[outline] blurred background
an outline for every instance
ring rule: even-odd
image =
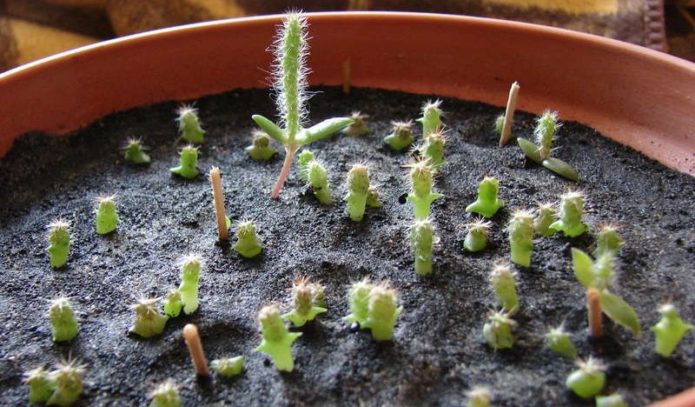
[[[324,11],[347,10],[357,11],[380,10],[433,12],[499,18],[561,27],[608,37],[644,46],[695,61],[695,0],[303,0],[37,0],[0,0],[0,71],[69,49],[124,35],[188,23],[235,17],[280,13],[293,7],[309,11]]]

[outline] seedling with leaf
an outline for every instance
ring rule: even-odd
[[[587,227],[583,222],[583,211],[585,203],[584,194],[579,191],[570,191],[561,195],[560,207],[558,215],[558,219],[549,226],[549,230],[553,232],[557,232],[561,231],[566,237],[575,237],[580,235],[587,231]]]
[[[367,125],[367,120],[369,116],[357,111],[351,114],[350,118],[352,121],[347,127],[342,130],[343,133],[349,136],[362,136],[366,134],[370,131]]]
[[[102,197],[96,199],[97,206],[95,210],[95,224],[97,233],[103,235],[113,232],[117,227],[119,220],[115,199],[115,195]]]
[[[423,139],[442,128],[441,115],[442,117],[442,111],[440,107],[442,102],[441,100],[427,101],[422,109],[422,115],[416,121],[422,125],[422,133]]]
[[[577,351],[571,339],[570,333],[565,330],[562,324],[560,326],[550,329],[548,333],[545,336],[546,346],[552,351],[568,359],[573,360],[577,359]]]
[[[77,334],[79,330],[79,324],[76,318],[75,313],[69,300],[67,297],[61,297],[52,301],[49,311],[49,316],[51,324],[53,341],[57,342],[68,341],[72,340]]]
[[[134,333],[144,338],[149,338],[161,334],[165,327],[168,317],[164,315],[162,315],[158,307],[159,298],[143,298],[131,306],[135,314],[135,318],[133,324],[130,328],[130,332]]]
[[[365,321],[359,326],[363,329],[370,329],[373,339],[377,341],[387,341],[393,339],[393,333],[396,322],[402,310],[398,305],[398,299],[396,291],[388,286],[388,284],[384,283],[372,288],[368,296],[367,317]]]
[[[499,190],[499,180],[494,177],[485,177],[478,186],[476,201],[466,207],[466,212],[472,212],[480,215],[488,219],[493,217],[504,205],[504,201],[498,198]]]
[[[49,372],[41,367],[32,370],[26,373],[25,383],[29,386],[29,403],[45,403],[50,406],[68,407],[73,405],[79,398],[83,390],[82,374],[84,371],[84,367],[78,364],[74,361],[61,362],[55,370]]]
[[[306,61],[308,54],[307,21],[305,17],[298,13],[290,13],[285,16],[282,27],[278,31],[273,53],[275,58],[274,70],[272,74],[274,87],[277,95],[276,102],[281,120],[277,125],[262,115],[253,115],[252,120],[272,138],[284,146],[286,153],[284,163],[277,181],[271,193],[272,198],[277,199],[288,175],[295,155],[299,148],[312,142],[328,138],[334,133],[343,129],[352,123],[352,118],[336,118],[328,119],[307,129],[303,128],[303,122],[307,115],[306,103],[309,95],[306,90],[308,83]]]
[[[430,214],[430,209],[432,202],[445,196],[443,194],[433,192],[433,188],[434,170],[427,160],[419,160],[414,163],[409,165],[410,169],[409,177],[410,176],[411,189],[406,199],[412,203],[414,214],[416,219],[421,220],[427,219]]]
[[[246,151],[253,160],[260,161],[269,161],[274,155],[278,153],[276,149],[271,144],[271,139],[266,133],[260,130],[255,130],[253,133],[252,144],[245,149]]]
[[[125,148],[124,155],[125,160],[133,164],[140,165],[145,165],[150,163],[151,157],[144,151],[147,149],[142,143],[141,139],[129,139]]]
[[[255,350],[258,352],[266,353],[272,360],[276,368],[281,371],[291,372],[294,367],[294,361],[292,356],[291,349],[293,342],[303,334],[300,333],[289,332],[286,327],[281,317],[279,309],[276,306],[273,305],[262,308],[259,314],[259,321],[262,337],[262,342]]]
[[[178,124],[179,133],[182,139],[191,144],[202,144],[204,141],[204,136],[206,132],[202,129],[198,114],[198,110],[190,105],[182,105],[177,110],[177,116],[176,121]]]
[[[390,146],[394,151],[400,152],[411,146],[414,140],[412,129],[413,121],[403,122],[392,121],[392,129],[391,133],[384,138],[384,142]]]
[[[171,173],[187,179],[193,179],[200,173],[197,167],[198,155],[198,148],[191,145],[189,145],[184,147],[180,152],[179,165],[170,169]]]
[[[150,394],[152,400],[148,407],[180,407],[181,403],[179,394],[178,387],[172,379],[167,379],[167,380],[157,385]]]
[[[197,310],[199,305],[199,300],[198,296],[199,292],[199,283],[201,271],[203,266],[203,262],[200,256],[196,254],[191,254],[182,259],[180,263],[180,271],[181,283],[178,289],[183,307],[184,313],[188,315],[191,314]]]
[[[219,375],[223,377],[228,379],[237,376],[242,373],[245,359],[244,356],[236,356],[236,357],[216,359],[211,362],[211,368]]]
[[[314,196],[318,199],[321,204],[328,205],[332,204],[331,191],[327,171],[322,163],[316,160],[312,160],[307,165],[306,171],[308,172],[308,182],[312,189]]]
[[[631,331],[634,335],[639,336],[641,332],[639,320],[635,311],[630,305],[621,298],[608,290],[614,279],[615,258],[611,253],[605,253],[593,261],[589,255],[578,249],[572,247],[571,252],[574,273],[577,279],[587,290],[587,296],[590,330],[591,337],[602,337],[601,316],[602,312],[616,323]]]
[[[556,213],[555,209],[554,204],[550,203],[543,203],[538,205],[536,217],[534,221],[534,227],[536,234],[541,235],[539,236],[548,237],[556,232],[550,230],[550,225],[556,221],[555,217]]]
[[[47,238],[49,245],[47,249],[49,256],[50,265],[55,269],[61,268],[66,264],[69,254],[71,241],[70,237],[69,224],[59,218],[48,225],[48,236]]]
[[[563,177],[577,182],[579,178],[576,170],[567,163],[551,156],[552,152],[552,146],[557,130],[562,126],[558,121],[558,113],[547,110],[537,120],[537,125],[534,131],[535,143],[523,138],[517,138],[517,142],[527,158],[555,173]]]
[[[415,261],[415,271],[417,275],[423,277],[428,275],[432,272],[433,250],[434,245],[437,241],[437,237],[435,233],[435,227],[429,219],[417,220],[410,228],[410,236],[411,246]]]
[[[291,293],[293,308],[291,311],[283,315],[282,318],[289,321],[296,327],[302,327],[308,322],[314,320],[316,316],[327,311],[327,309],[318,303],[322,299],[316,295],[322,295],[324,289],[317,283],[310,283],[308,278],[299,278],[294,281]]]
[[[466,406],[469,407],[490,407],[490,402],[492,397],[490,391],[486,387],[476,386],[466,393],[466,395],[468,400]]]
[[[363,219],[369,195],[370,186],[368,169],[365,165],[359,164],[355,164],[348,173],[347,182],[347,188],[348,192],[344,199],[347,204],[347,211],[352,221],[360,222]]]
[[[483,331],[483,336],[490,347],[496,350],[507,349],[513,347],[515,340],[512,332],[515,328],[517,324],[509,315],[500,311],[495,312],[491,312],[488,317],[488,321],[484,324]]]
[[[464,248],[471,252],[476,252],[486,249],[490,230],[492,223],[484,220],[485,219],[478,219],[472,222],[471,222],[466,225],[467,233],[464,240]]]
[[[606,367],[598,360],[590,357],[585,361],[580,360],[576,362],[578,368],[570,373],[565,382],[565,386],[579,396],[583,398],[588,399],[595,396],[601,392],[605,385],[606,379],[605,373]]]
[[[489,277],[490,283],[498,303],[509,317],[514,314],[519,310],[519,301],[517,293],[516,280],[516,275],[507,264],[501,263],[496,263]]]
[[[667,358],[671,356],[683,338],[688,332],[694,330],[695,326],[682,320],[677,310],[674,305],[670,303],[662,304],[657,310],[661,314],[661,318],[658,323],[651,328],[655,335],[655,351],[660,355]]]
[[[525,267],[530,267],[533,248],[534,227],[533,223],[534,219],[530,212],[523,210],[516,210],[513,214],[507,227],[508,235],[511,251],[511,261],[516,264]]]
[[[255,224],[252,221],[248,220],[247,221],[243,221],[238,224],[236,230],[236,242],[233,246],[233,249],[243,257],[246,258],[252,258],[257,256],[262,252],[263,246],[261,241],[257,233]]]
[[[621,249],[624,244],[623,240],[620,235],[616,226],[610,225],[602,225],[599,230],[596,237],[596,247],[592,254],[596,258],[605,253],[609,253],[615,256],[619,255]]]

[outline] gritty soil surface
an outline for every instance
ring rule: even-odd
[[[542,344],[546,329],[564,322],[583,357],[598,356],[609,365],[607,392],[620,391],[634,407],[690,387],[695,381],[695,335],[688,335],[670,361],[653,353],[654,339],[648,328],[658,320],[657,305],[667,297],[673,300],[686,320],[695,320],[695,202],[695,179],[668,169],[577,124],[567,122],[559,131],[556,156],[576,166],[588,199],[586,221],[593,228],[608,222],[620,225],[626,244],[620,256],[614,291],[636,307],[645,333],[639,338],[607,321],[605,340],[588,342],[584,292],[570,268],[570,247],[591,250],[594,239],[589,235],[571,240],[558,236],[536,240],[531,268],[517,270],[522,309],[517,316],[517,345],[509,351],[493,351],[482,341],[482,327],[495,302],[487,281],[494,260],[510,257],[504,226],[513,210],[555,200],[574,185],[527,161],[514,143],[499,149],[492,125],[501,108],[449,99],[442,102],[448,131],[447,160],[435,187],[447,196],[433,205],[433,216],[440,238],[435,254],[435,273],[426,279],[415,276],[407,233],[412,220],[411,207],[401,199],[410,187],[404,167],[409,156],[393,152],[381,141],[390,129],[389,121],[415,119],[427,97],[357,88],[347,97],[334,88],[325,88],[311,100],[310,123],[359,110],[370,115],[371,133],[364,137],[338,136],[309,146],[328,168],[335,204],[321,207],[293,171],[279,201],[270,200],[269,193],[281,166],[282,154],[267,163],[252,162],[244,151],[252,130],[251,113],[274,116],[274,106],[266,90],[244,90],[203,98],[196,103],[208,135],[198,163],[203,173],[215,164],[222,169],[227,209],[233,220],[255,219],[266,248],[261,257],[244,261],[227,246],[218,244],[209,183],[204,174],[191,181],[172,177],[168,170],[178,161],[173,102],[116,113],[65,139],[33,133],[22,138],[0,163],[0,265],[3,279],[0,285],[0,405],[22,405],[27,401],[21,373],[39,366],[49,367],[70,354],[86,365],[85,390],[79,405],[144,405],[153,386],[171,376],[180,386],[185,405],[463,405],[466,391],[476,384],[492,388],[495,406],[593,405],[570,394],[563,384],[573,363],[550,353]],[[326,284],[328,312],[309,325],[294,346],[296,369],[287,375],[276,371],[265,356],[252,351],[259,343],[256,315],[264,304],[277,303],[288,309],[288,291],[295,276],[307,275]],[[187,253],[200,253],[207,262],[201,280],[201,307],[195,314],[170,320],[163,335],[148,341],[127,334],[133,316],[129,306],[138,296],[160,296],[179,283],[178,259]],[[367,331],[354,330],[340,319],[348,313],[346,291],[350,283],[368,276],[376,281],[387,280],[398,290],[403,308],[392,343],[376,343]],[[474,218],[463,210],[475,197],[477,184],[485,174],[499,177],[506,206],[495,216],[490,248],[474,256],[463,251],[464,224]],[[188,322],[198,324],[208,357],[246,355],[245,373],[232,380],[196,381],[180,331]],[[363,222],[354,224],[344,213],[345,176],[353,163],[367,163],[385,205],[369,210]],[[79,311],[81,331],[70,344],[53,344],[46,315],[49,300],[60,295],[70,296]],[[57,272],[50,268],[46,252],[46,225],[59,216],[72,224],[73,249],[67,266]],[[116,233],[101,237],[94,232],[93,199],[116,193],[122,221]],[[142,168],[125,164],[119,149],[129,137],[140,137],[151,149],[152,165]],[[531,138],[535,117],[517,112],[513,134]]]

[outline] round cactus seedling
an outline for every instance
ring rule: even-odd
[[[180,407],[181,403],[179,394],[178,387],[172,379],[167,379],[167,380],[157,385],[154,390],[149,394],[152,400],[148,407]]]
[[[413,121],[403,122],[399,122],[395,121],[391,123],[392,125],[392,132],[384,138],[384,142],[390,146],[394,150],[398,152],[404,151],[406,149],[411,146],[414,140],[412,129]]]
[[[182,105],[177,110],[177,116],[176,120],[181,138],[192,144],[203,144],[205,132],[202,128],[198,115],[198,110],[190,105]]]
[[[149,338],[161,334],[165,327],[168,317],[161,314],[158,308],[158,298],[142,298],[135,304],[131,306],[135,314],[135,318],[133,324],[130,329],[130,332],[134,333],[144,338]]]
[[[257,234],[255,225],[252,221],[246,220],[248,221],[243,221],[238,224],[236,230],[236,234],[237,242],[233,245],[233,249],[243,257],[249,259],[257,256],[262,252],[263,246],[261,241]]]
[[[348,136],[362,136],[366,134],[370,131],[367,125],[367,120],[369,116],[357,111],[351,114],[350,118],[353,122],[341,131]]]
[[[61,297],[52,301],[49,311],[49,316],[51,324],[53,341],[57,342],[68,341],[72,340],[77,334],[79,330],[79,324],[77,320],[71,304],[67,297]]]
[[[133,164],[140,165],[145,165],[150,163],[151,157],[145,152],[146,148],[139,139],[129,139],[125,148],[124,156],[125,160]]]
[[[255,130],[253,133],[252,144],[244,149],[254,161],[268,161],[279,152],[271,145],[271,139],[266,133],[260,130]]]
[[[96,231],[98,234],[103,235],[108,234],[116,230],[119,220],[115,199],[115,195],[112,196],[100,197],[96,199],[97,206],[95,211],[96,215],[95,219]]]
[[[605,385],[606,377],[604,372],[606,367],[598,360],[591,357],[585,361],[577,361],[578,369],[570,373],[565,382],[565,386],[579,396],[586,399],[593,397],[600,393]]]
[[[53,384],[53,391],[46,404],[50,406],[53,405],[61,407],[68,407],[73,405],[79,398],[83,390],[82,374],[84,371],[84,367],[76,364],[78,362],[74,361],[62,362],[57,366],[57,369],[51,372],[49,377]]]
[[[466,225],[467,233],[464,240],[464,248],[471,252],[476,252],[484,250],[487,246],[489,234],[492,223],[486,221],[482,219],[478,219]]]

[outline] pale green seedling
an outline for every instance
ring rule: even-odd
[[[476,213],[486,218],[492,218],[504,205],[504,201],[498,198],[499,190],[499,180],[494,177],[485,177],[478,186],[476,201],[466,207],[466,211]]]
[[[476,219],[475,221],[471,222],[466,225],[467,233],[464,239],[464,248],[471,252],[476,252],[484,250],[487,246],[490,229],[492,227],[492,223],[484,220],[485,219]]]
[[[410,240],[415,262],[415,271],[417,275],[423,277],[432,273],[433,249],[437,239],[433,223],[428,219],[422,220],[416,220],[414,224],[410,226]]]
[[[182,105],[177,110],[177,116],[176,120],[181,138],[187,142],[193,144],[202,144],[204,141],[204,136],[206,132],[202,129],[198,114],[198,110],[190,105]]]
[[[168,317],[161,314],[158,308],[158,298],[143,298],[131,306],[134,312],[134,319],[133,324],[130,328],[130,332],[134,333],[144,338],[149,338],[161,334],[165,327]]]
[[[392,124],[392,132],[384,138],[384,142],[389,145],[389,147],[398,152],[404,151],[406,149],[411,146],[414,140],[412,129],[413,121],[401,122],[393,121]]]
[[[172,379],[168,379],[157,385],[150,394],[152,400],[148,407],[180,407],[181,403],[179,394],[178,387]]]
[[[567,237],[576,237],[587,231],[587,227],[583,222],[583,211],[585,203],[584,194],[579,191],[570,191],[561,195],[560,208],[558,214],[558,219],[549,226],[549,230],[553,232],[562,232]]]
[[[555,217],[556,213],[555,209],[554,204],[550,203],[543,203],[538,205],[536,217],[534,221],[534,227],[536,234],[545,237],[550,236],[556,232],[550,230],[550,226],[556,219]]]
[[[421,160],[409,165],[410,169],[409,177],[410,179],[411,189],[406,199],[413,204],[414,217],[418,220],[423,220],[428,218],[430,214],[432,202],[445,196],[444,195],[433,191],[434,170],[427,160]]]
[[[232,378],[242,373],[245,359],[244,356],[236,356],[236,357],[216,359],[211,362],[211,368],[219,375],[225,378]]]
[[[198,148],[191,145],[183,147],[179,154],[179,165],[170,169],[171,173],[187,179],[193,179],[200,173],[197,167],[198,155]]]
[[[500,311],[496,312],[491,312],[488,317],[488,321],[484,324],[483,331],[483,336],[489,346],[495,350],[508,349],[514,346],[515,339],[512,331],[517,326],[516,322],[503,312]]]
[[[658,312],[662,315],[658,323],[651,328],[655,335],[655,351],[660,355],[667,358],[671,356],[685,335],[689,332],[695,329],[695,326],[682,320],[677,310],[673,304],[668,303],[662,305],[658,308]]]
[[[291,311],[283,315],[283,319],[290,321],[295,327],[302,327],[308,322],[314,320],[316,316],[327,311],[325,307],[319,305],[317,298],[317,293],[323,293],[323,287],[318,284],[313,284],[309,282],[308,278],[299,278],[294,281],[291,293],[293,308]]]
[[[133,164],[140,165],[145,165],[151,163],[151,157],[145,152],[147,149],[142,143],[142,141],[138,139],[129,139],[125,148],[124,155],[125,160]]]
[[[48,235],[47,239],[49,243],[47,250],[49,255],[49,261],[52,268],[57,269],[62,267],[66,264],[69,254],[71,242],[70,235],[69,224],[61,219],[57,219],[48,225]]]
[[[272,360],[276,368],[281,371],[291,372],[294,368],[294,361],[292,356],[291,349],[293,342],[303,334],[300,333],[289,332],[286,327],[281,317],[279,309],[276,306],[272,305],[263,307],[259,314],[259,323],[261,328],[262,342],[255,350],[267,354]]]
[[[191,254],[182,259],[180,263],[180,272],[181,282],[178,290],[180,295],[181,302],[183,303],[183,312],[188,315],[191,314],[197,310],[199,306],[199,282],[203,264],[203,262],[200,256],[195,254]]]
[[[507,264],[501,263],[497,263],[494,267],[489,277],[490,283],[498,303],[509,317],[514,314],[519,310],[519,301],[517,293],[516,278],[516,274]]]
[[[605,253],[610,253],[617,257],[624,243],[624,242],[620,235],[616,226],[610,225],[602,225],[600,228],[596,236],[596,247],[592,254],[596,258]]]
[[[318,199],[321,204],[330,205],[332,202],[330,185],[328,179],[328,175],[324,165],[320,162],[316,160],[312,160],[307,164],[308,182],[312,189],[314,196]]]
[[[49,311],[49,317],[51,324],[53,341],[57,342],[68,341],[72,340],[77,334],[79,330],[79,325],[70,301],[67,297],[61,297],[52,301]]]
[[[348,192],[344,199],[347,205],[347,211],[352,221],[360,222],[364,216],[370,186],[369,181],[369,174],[368,169],[366,166],[359,164],[355,164],[348,173],[347,182],[347,188]]]
[[[115,199],[115,195],[97,198],[96,202],[97,206],[95,210],[95,220],[96,232],[101,235],[108,234],[116,230],[119,220]]]
[[[489,407],[492,397],[490,392],[488,388],[479,386],[476,386],[466,393],[467,399],[466,407]]]
[[[595,396],[601,392],[605,385],[606,380],[605,371],[605,366],[598,360],[590,357],[585,361],[577,361],[578,368],[569,374],[565,382],[565,386],[579,396],[583,398],[588,399]]]
[[[366,135],[370,131],[367,123],[368,115],[362,114],[359,110],[351,113],[350,119],[353,121],[347,127],[342,130],[343,133],[349,136],[361,136]]]
[[[359,326],[370,329],[373,339],[377,341],[388,341],[393,339],[393,333],[398,317],[403,309],[398,306],[398,299],[396,291],[384,283],[373,287],[369,294],[368,301],[368,309],[366,321]]]
[[[271,138],[264,132],[256,129],[253,133],[252,144],[244,149],[254,161],[268,161],[278,152],[271,144]]]
[[[563,177],[574,181],[578,181],[578,175],[575,169],[565,162],[552,156],[552,146],[557,130],[562,126],[558,121],[558,113],[547,110],[537,120],[537,125],[534,131],[535,143],[523,138],[517,138],[517,142],[527,158],[555,173]]]
[[[509,241],[511,250],[511,261],[516,264],[525,267],[530,267],[533,248],[534,227],[533,223],[534,219],[530,212],[523,210],[518,210],[513,213],[507,228]]]
[[[345,321],[363,326],[367,320],[368,316],[369,295],[375,285],[371,283],[368,278],[366,278],[358,282],[352,284],[348,291],[348,301],[351,314],[343,318]]]
[[[563,325],[550,329],[545,336],[546,346],[553,352],[571,360],[575,360],[577,357],[577,351],[571,339],[570,333],[565,330]]]
[[[233,246],[233,249],[243,257],[249,259],[257,256],[263,251],[263,245],[257,233],[255,224],[252,221],[248,220],[247,221],[243,221],[238,224],[236,230],[236,242]]]
[[[440,100],[426,102],[422,109],[422,115],[416,121],[422,125],[422,132],[423,138],[427,138],[431,134],[441,129],[442,125],[441,119],[442,111],[440,108],[442,101]]]

